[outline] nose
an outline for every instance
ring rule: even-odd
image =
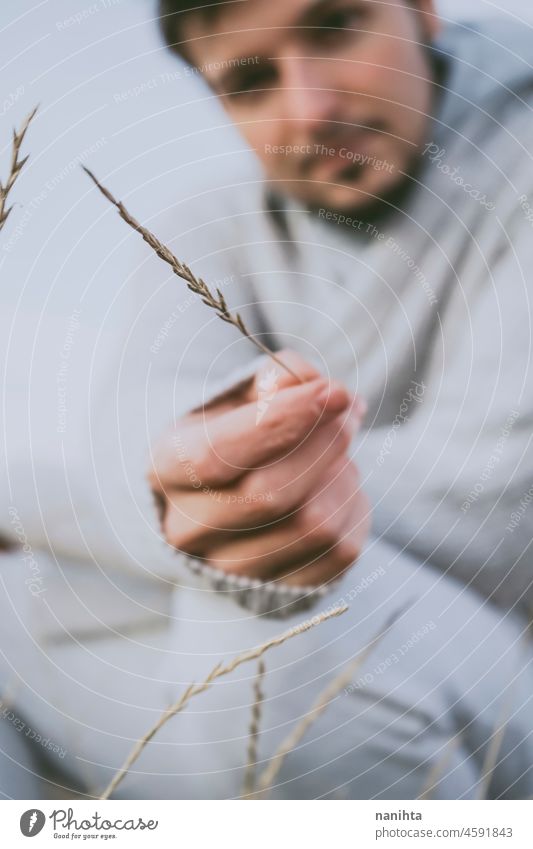
[[[282,59],[282,66],[280,84],[282,90],[285,116],[286,120],[296,123],[301,130],[309,128],[332,117],[334,113],[337,94],[329,85],[327,75],[322,72],[320,59],[290,56]]]

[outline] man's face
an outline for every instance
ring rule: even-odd
[[[221,99],[224,106],[262,162],[268,178],[280,189],[307,204],[341,210],[354,210],[382,197],[403,181],[424,140],[433,95],[432,73],[425,46],[439,31],[432,0],[421,0],[411,4],[403,0],[243,0],[223,6],[217,18],[208,22],[193,14],[183,27],[189,56]]]

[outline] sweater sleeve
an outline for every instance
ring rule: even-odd
[[[146,477],[154,446],[164,431],[185,413],[204,404],[235,383],[250,377],[258,367],[257,350],[233,328],[222,321],[132,233],[132,244],[138,256],[135,275],[117,290],[115,309],[118,314],[115,343],[96,384],[87,388],[87,413],[71,441],[73,449],[64,460],[64,474],[58,475],[57,466],[38,472],[47,482],[40,487],[36,506],[28,495],[33,484],[33,462],[27,464],[28,487],[23,473],[17,474],[17,499],[24,535],[35,549],[48,548],[55,557],[94,564],[96,568],[109,569],[146,580],[165,581],[172,587],[201,587],[209,589],[225,605],[228,597],[258,614],[288,615],[310,606],[325,590],[313,587],[296,590],[286,586],[230,577],[174,550],[162,537],[156,505]],[[151,222],[150,228],[212,288],[220,288],[232,309],[239,309],[253,333],[262,330],[260,313],[241,262],[242,224],[220,214],[214,209],[198,214],[188,205],[187,216]],[[6,507],[5,520],[0,526],[16,545],[22,538],[14,533]]]
[[[294,586],[285,584],[281,581],[262,581],[244,576],[233,575],[214,568],[196,558],[180,553],[183,564],[195,579],[196,588],[212,590],[222,598],[227,597],[255,615],[281,619],[285,619],[311,608],[336,587],[338,581],[332,581],[327,584],[312,586]],[[209,398],[205,398],[205,403],[217,400],[229,389],[235,391],[240,385],[248,382],[261,366],[267,357],[261,356],[256,358],[244,368],[238,369],[222,382]]]

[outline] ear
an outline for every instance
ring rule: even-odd
[[[440,33],[442,26],[441,21],[436,9],[435,0],[416,0],[415,4],[419,11],[422,26],[428,42],[433,41]]]

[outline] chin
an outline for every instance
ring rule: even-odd
[[[395,167],[392,173],[370,169],[363,169],[342,175],[329,182],[314,183],[293,183],[294,191],[290,192],[296,199],[312,208],[318,209],[322,208],[335,210],[342,213],[356,213],[359,209],[363,215],[366,211],[374,209],[379,202],[389,200],[394,203],[397,192],[402,190],[408,180]]]
[[[328,183],[321,186],[315,186],[315,191],[307,192],[302,196],[300,185],[300,200],[304,203],[316,208],[334,209],[340,212],[353,212],[359,209],[363,210],[374,205],[378,201],[390,195],[399,183],[397,179],[384,180],[382,175],[366,175],[356,180],[349,182]]]

